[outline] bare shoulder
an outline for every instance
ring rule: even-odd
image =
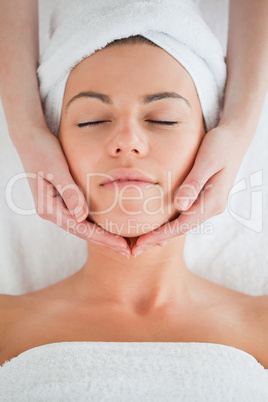
[[[8,336],[9,330],[14,322],[16,321],[16,317],[18,317],[22,308],[21,299],[22,301],[22,296],[0,294],[0,349],[1,351]]]
[[[25,295],[14,295],[0,294],[0,308],[1,314],[4,314],[6,308],[14,308],[18,306],[19,306]]]
[[[249,296],[248,300],[246,301],[245,306],[248,316],[248,317],[251,322],[255,322],[256,327],[256,331],[257,330],[261,332],[259,333],[268,339],[268,296],[264,295],[265,296]]]
[[[18,298],[21,296],[19,296],[0,294],[0,319],[2,323],[4,321],[2,320],[7,320],[10,318],[10,314],[12,310],[14,310],[18,304]]]
[[[260,296],[251,297],[250,304],[248,307],[248,316],[249,322],[252,332],[252,339],[258,360],[267,370],[268,368],[268,295]]]
[[[263,295],[265,296],[259,296],[255,297],[255,301],[253,311],[254,311],[254,315],[261,328],[263,332],[263,335],[267,341],[267,346],[268,344],[268,295]]]

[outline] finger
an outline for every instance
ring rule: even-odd
[[[91,241],[92,243],[97,244],[110,249],[115,252],[130,255],[130,251],[129,247],[127,243],[123,238],[117,237],[111,233],[108,232],[99,226],[93,223],[86,221],[78,223],[72,218],[68,218],[70,219],[63,220],[61,227],[65,230],[87,241]]]
[[[194,229],[207,220],[212,217],[223,213],[225,209],[227,204],[228,194],[228,189],[222,185],[222,175],[220,178],[220,172],[219,175],[215,176],[210,180],[209,180],[197,201],[196,201],[188,211],[184,212],[180,215],[179,220],[180,225],[179,232],[180,234],[184,234],[190,230]]]
[[[184,211],[190,208],[196,200],[202,189],[211,177],[220,172],[222,166],[218,163],[215,164],[214,156],[208,155],[200,150],[193,166],[190,172],[179,188],[175,196],[174,203],[175,207],[180,211]]]
[[[46,180],[53,184],[62,198],[67,208],[79,223],[83,221],[87,218],[89,212],[87,204],[83,193],[76,184],[73,179],[71,175],[67,173],[68,174],[59,177],[49,174],[46,176]]]
[[[151,247],[160,243],[164,243],[164,246],[167,241],[176,236],[180,235],[180,227],[179,218],[176,219],[163,225],[159,228],[144,235],[141,235],[133,246],[132,249],[132,255],[136,255],[139,251],[143,250],[143,251]]]
[[[106,230],[95,224],[87,221],[82,222],[78,223],[73,217],[69,210],[65,206],[63,201],[61,197],[57,197],[53,198],[49,198],[47,202],[48,206],[47,211],[51,212],[42,217],[57,224],[60,227],[68,232],[77,236],[87,241],[91,241],[95,243],[111,249],[116,252],[123,252],[126,254],[130,255],[130,249],[127,242],[123,237],[115,235],[106,231]]]
[[[197,200],[188,211],[181,213],[179,217],[176,219],[147,234],[141,236],[137,241],[135,249],[132,249],[134,253],[139,248],[149,247],[160,242],[167,240],[185,233],[197,227],[211,217],[222,213],[225,209],[227,202],[229,189],[221,183],[226,183],[225,177],[226,175],[221,172],[209,180]]]
[[[166,245],[167,241],[164,241],[157,243],[158,246],[163,247]]]
[[[58,192],[54,185],[45,179],[44,180],[43,185],[43,189],[40,191],[43,191],[43,199],[45,199],[45,197],[52,198],[56,197],[58,194]]]
[[[85,221],[85,226],[81,225],[79,226],[68,209],[66,207],[65,203],[52,184],[45,180],[41,190],[47,195],[46,191],[50,188],[52,196],[46,198],[45,206],[40,216],[45,219],[51,221],[68,232],[72,233],[85,240],[93,240],[97,243],[115,250],[119,248],[123,250],[125,253],[129,254],[129,250],[128,244],[124,238],[120,236],[117,236],[108,232],[96,225]]]
[[[57,190],[54,185],[47,180],[42,177],[43,176],[38,175],[37,197],[36,210],[39,216],[45,219],[47,219],[47,215],[51,215],[53,213],[54,207],[54,200],[59,194]]]

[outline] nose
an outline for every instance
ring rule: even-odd
[[[112,156],[122,156],[120,155],[130,156],[143,157],[147,155],[149,147],[148,144],[148,140],[145,133],[142,133],[140,128],[139,128],[132,122],[128,122],[123,124],[119,127],[115,128],[115,133],[112,133],[111,137],[108,144],[108,153]]]

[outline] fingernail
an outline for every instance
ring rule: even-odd
[[[129,251],[127,249],[123,248],[119,248],[119,252],[122,252],[124,254],[129,255]]]
[[[182,209],[182,210],[187,209],[190,203],[190,201],[188,197],[180,197],[176,199],[176,200],[178,207]]]
[[[156,244],[161,247],[164,247],[167,243],[167,241],[166,241]]]
[[[80,206],[76,207],[74,210],[74,214],[76,218],[77,221],[80,222],[83,220],[84,220],[84,208]]]
[[[152,244],[153,245],[145,244],[147,245],[143,244],[142,246],[138,246],[137,248],[139,252],[141,252],[145,251],[151,247],[152,246],[154,245]]]
[[[150,244],[141,244],[143,245],[136,247],[139,249],[137,250],[142,250],[143,251],[147,248],[151,246]]]
[[[141,254],[144,250],[141,250],[137,252],[134,256],[135,257],[136,257]]]
[[[129,255],[122,252],[120,252],[121,255],[128,258],[129,260]]]

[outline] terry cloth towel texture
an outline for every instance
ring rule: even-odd
[[[13,402],[45,402],[50,401],[61,402],[100,402],[104,401],[115,402],[174,402],[268,402],[268,371],[252,356],[246,352],[229,346],[210,343],[137,342],[62,342],[40,346],[29,350],[8,361],[0,369],[0,400]]]
[[[56,8],[51,16],[50,27],[50,38],[39,60],[38,74],[40,86],[40,92],[44,111],[48,126],[54,134],[58,135],[64,91],[70,71],[81,61],[114,40],[136,35],[142,35],[161,47],[177,60],[190,74],[195,84],[201,105],[206,126],[208,131],[217,125],[222,108],[223,96],[226,77],[226,66],[222,47],[203,19],[197,5],[190,0],[97,0],[77,0],[68,2],[64,8],[60,7]]]

